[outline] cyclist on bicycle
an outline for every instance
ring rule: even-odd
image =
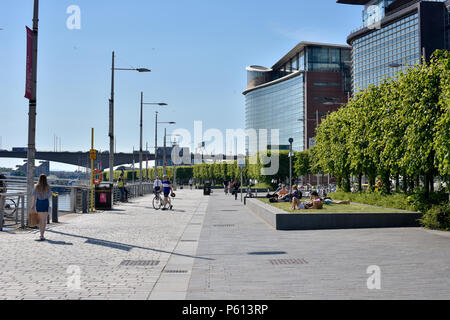
[[[169,204],[169,208],[171,211],[173,207],[169,198],[169,195],[173,193],[172,186],[170,181],[167,176],[168,175],[164,175],[162,185],[163,185],[164,201],[164,208],[161,210],[167,210],[166,205]]]

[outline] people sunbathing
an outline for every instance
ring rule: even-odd
[[[340,204],[349,205],[350,201],[346,200],[342,201],[335,201],[328,197],[324,200],[321,199],[316,191],[315,191],[310,194],[312,195],[311,196],[310,201],[303,203],[294,199],[292,201],[292,205],[291,209],[293,212],[296,208],[301,209],[316,209],[318,210],[323,209],[323,205],[326,204],[328,205],[333,204]]]

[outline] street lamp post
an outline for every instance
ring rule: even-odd
[[[143,181],[142,167],[143,155],[143,106],[146,105],[150,105],[167,106],[167,104],[165,103],[144,103],[144,97],[143,92],[141,92],[141,96],[140,115],[140,149],[139,153],[140,181],[140,194],[142,197],[143,193],[142,183]],[[155,153],[155,160],[156,158],[156,151]]]
[[[164,175],[167,174],[166,167],[166,146],[167,128],[164,128],[164,137],[163,160],[163,173]],[[176,124],[176,122],[164,122],[167,124]]]
[[[33,21],[33,39],[32,41],[33,45],[31,63],[32,63],[31,82],[31,95],[29,101],[28,138],[27,161],[27,211],[30,212],[32,205],[32,199],[31,195],[34,187],[35,159],[36,148],[35,144],[36,128],[36,118],[37,96],[36,94],[37,90],[37,75],[38,31],[38,22],[39,2],[38,0],[34,0]]]
[[[289,158],[289,181],[290,189],[289,189],[292,194],[292,164],[293,150],[292,145],[294,140],[292,139],[294,138],[290,138],[289,141],[290,145]]]
[[[164,129],[164,136],[163,153],[163,173],[164,175],[167,174],[166,167],[166,141],[167,131],[165,127]]]
[[[155,180],[157,176],[157,140],[157,128],[158,124],[176,124],[176,122],[158,122],[158,113],[156,110],[155,123]]]
[[[112,71],[111,80],[111,97],[109,101],[109,131],[110,145],[109,164],[110,172],[109,181],[112,186],[113,184],[114,180],[114,154],[115,150],[114,145],[115,141],[114,140],[114,80],[115,70],[126,71],[136,71],[140,73],[151,72],[151,70],[144,68],[115,68],[115,53],[113,50],[112,55],[112,64],[111,73]]]
[[[177,189],[176,176],[176,165],[171,156],[171,158],[173,165],[173,187],[175,191]],[[172,153],[173,155],[173,151],[178,145],[178,143],[174,140],[172,143]],[[182,135],[176,134],[170,134],[165,136],[170,136],[179,137]]]

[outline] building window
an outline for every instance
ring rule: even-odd
[[[340,83],[330,82],[313,82],[314,86],[322,86],[326,87],[327,86],[336,87],[341,85]]]

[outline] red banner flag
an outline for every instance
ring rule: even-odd
[[[31,99],[32,91],[32,63],[33,41],[33,32],[30,28],[26,27],[27,35],[27,47],[26,68],[26,83],[25,98],[30,99]]]

